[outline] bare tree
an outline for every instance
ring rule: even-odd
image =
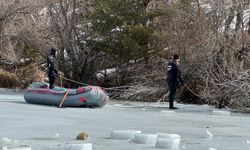
[[[57,45],[60,51],[60,63],[59,61],[60,68],[64,73],[67,77],[72,78],[79,81],[89,82],[93,79],[95,67],[94,62],[97,60],[96,55],[87,45],[87,41],[90,36],[90,28],[91,24],[88,17],[91,12],[92,6],[91,1],[82,1],[74,0],[70,1],[64,0],[59,0],[52,2],[48,2],[48,15],[50,18],[49,22],[51,29],[52,33],[54,33],[54,38]]]

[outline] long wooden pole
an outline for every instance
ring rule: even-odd
[[[70,90],[71,89],[67,89],[67,90],[59,106],[59,108],[61,108]]]

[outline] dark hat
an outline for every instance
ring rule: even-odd
[[[58,51],[54,48],[51,48],[50,50],[50,54],[54,56],[55,58],[56,54],[56,51]]]
[[[174,54],[173,57],[173,59],[177,60],[178,58],[179,60],[179,55],[178,54]]]
[[[51,53],[55,53],[57,50],[55,48],[51,48],[50,52],[51,50]]]

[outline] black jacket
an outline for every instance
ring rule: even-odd
[[[167,66],[167,81],[168,83],[179,84],[183,85],[184,84],[183,80],[181,76],[181,70],[179,68],[178,64],[174,61],[170,62],[169,62]]]
[[[56,78],[56,77],[58,74],[58,72],[56,68],[56,61],[54,55],[48,55],[47,61],[48,73],[49,78]]]

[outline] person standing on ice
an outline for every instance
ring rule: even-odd
[[[173,60],[172,61],[168,63],[167,68],[167,82],[169,89],[169,109],[179,109],[176,107],[174,107],[174,101],[176,93],[176,91],[178,87],[178,85],[184,85],[183,79],[182,79],[181,75],[181,71],[179,67],[179,65],[180,59],[178,54],[174,54],[173,56]]]
[[[55,59],[57,55],[57,53],[56,49],[52,48],[51,47],[50,53],[47,58],[48,75],[49,81],[49,88],[52,89],[54,88],[54,84],[57,76],[59,76],[56,66],[56,61]]]

